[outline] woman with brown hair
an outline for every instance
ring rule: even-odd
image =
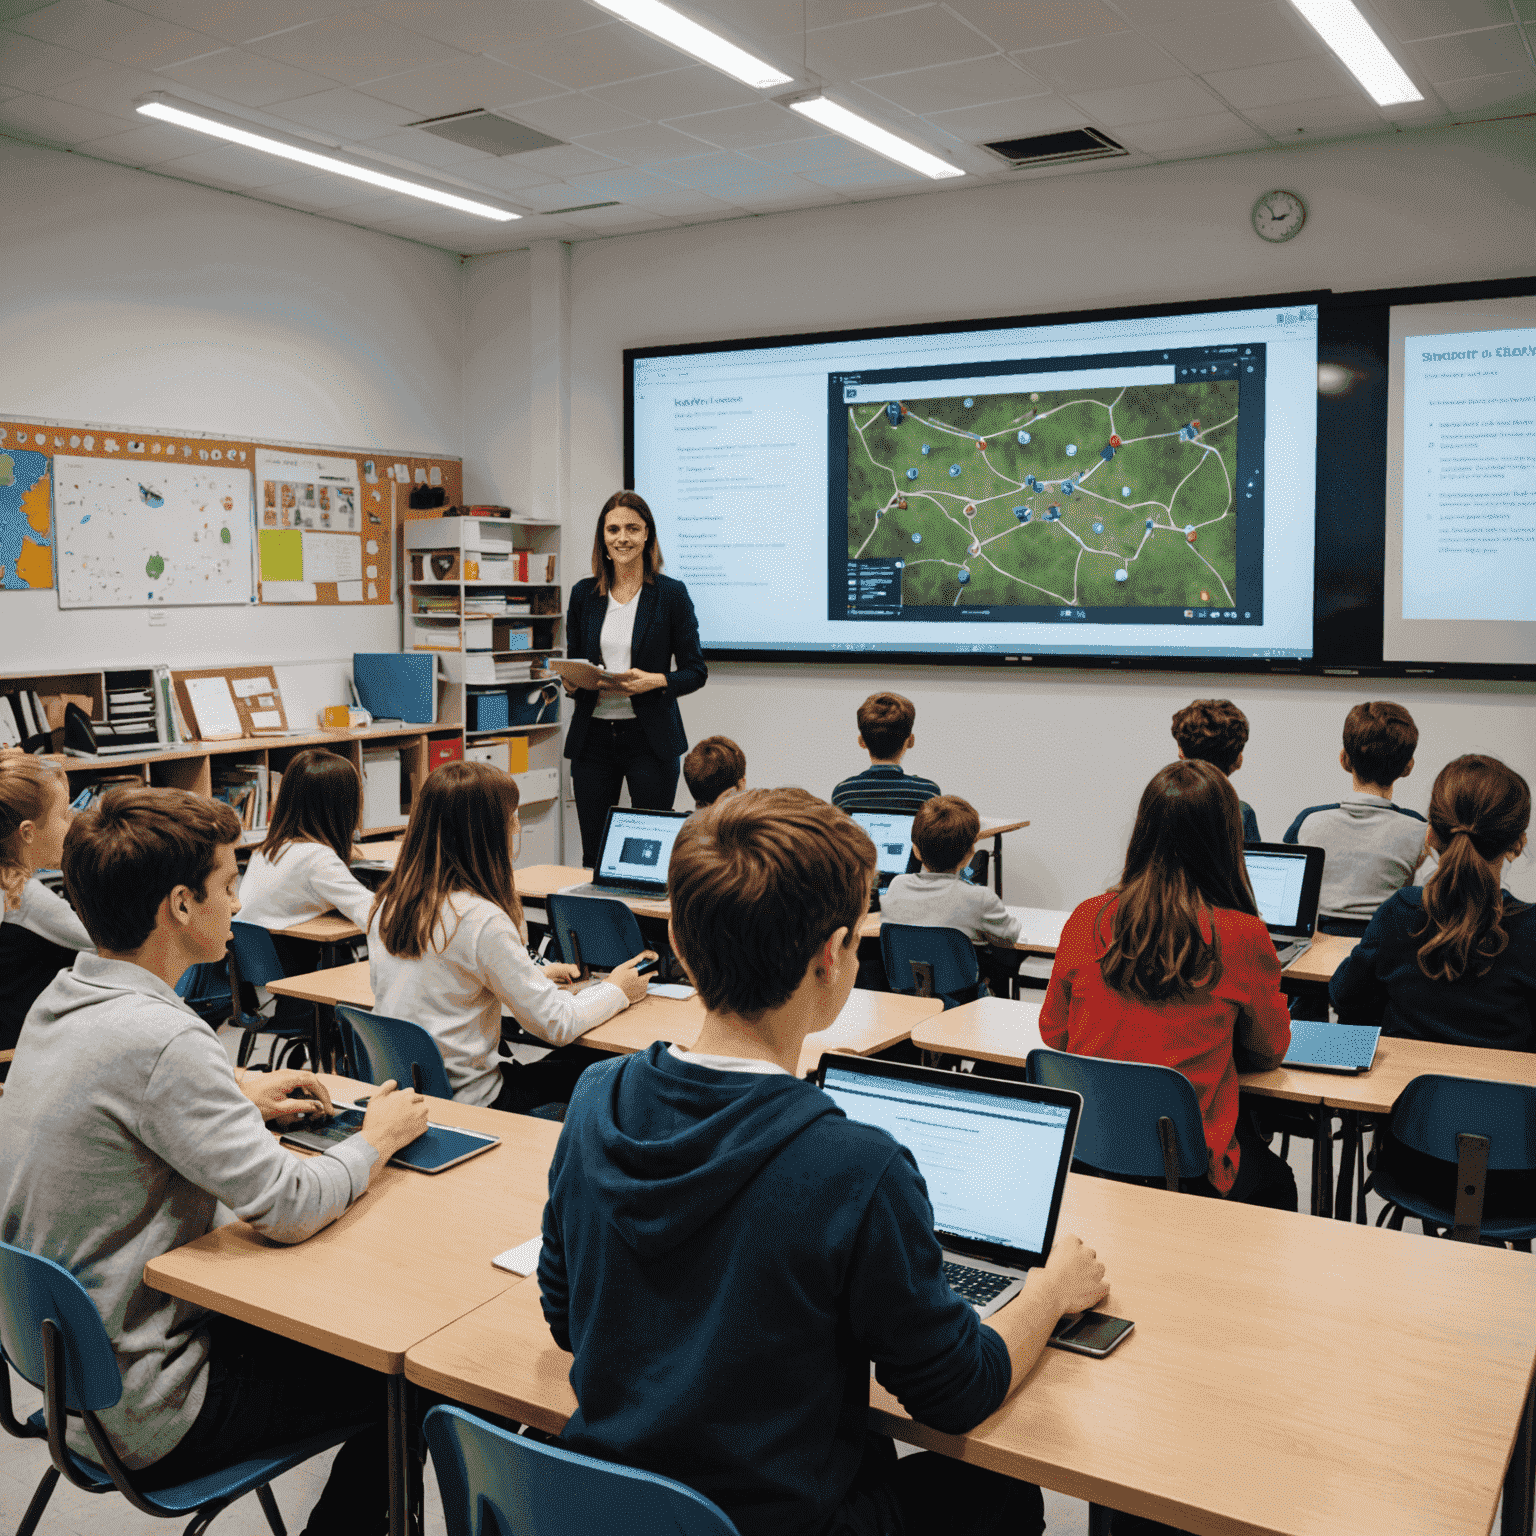
[[[594,867],[608,810],[618,803],[622,786],[627,782],[631,806],[669,811],[674,804],[681,757],[689,747],[676,700],[703,687],[707,677],[693,606],[685,584],[664,575],[654,516],[643,498],[630,490],[611,495],[601,511],[594,537],[591,577],[577,582],[571,592],[566,629],[567,655],[587,660],[618,678],[617,685],[599,690],[573,690],[576,702],[564,752],[571,766],[585,867]]]
[[[578,973],[569,965],[539,966],[528,953],[526,927],[513,876],[513,844],[519,833],[519,790],[513,777],[486,764],[456,761],[429,774],[414,804],[395,868],[378,891],[369,928],[370,975],[377,1014],[415,1022],[436,1040],[457,1101],[523,1113],[565,1101],[592,1053],[579,1049],[560,1049],[646,995],[648,981],[637,973],[639,955],[580,992],[568,990]],[[530,1065],[498,1058],[503,1008],[556,1051]]]
[[[1528,781],[1497,758],[1468,754],[1449,763],[1436,778],[1428,809],[1427,845],[1438,855],[1438,866],[1423,886],[1403,887],[1381,904],[1357,947],[1335,971],[1329,995],[1344,1022],[1379,1023],[1390,1036],[1517,1050],[1536,1050],[1536,910],[1500,887],[1503,864],[1525,849],[1532,805]]]
[[[1245,1052],[1245,1070],[1277,1067],[1290,1042],[1290,1026],[1275,949],[1256,907],[1242,858],[1243,828],[1238,799],[1223,771],[1204,761],[1178,761],[1157,772],[1142,795],[1121,879],[1115,888],[1078,906],[1064,927],[1040,1020],[1040,1038],[1049,1047],[1089,1056],[1173,1067],[1190,1080],[1199,1099],[1209,1154],[1208,1171],[1196,1192],[1289,1211],[1298,1208],[1294,1176],[1240,1110],[1235,1052]]]

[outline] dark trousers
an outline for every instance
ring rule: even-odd
[[[898,1459],[891,1440],[870,1435],[856,1482],[820,1536],[1007,1536],[1038,1536],[1045,1528],[1042,1494],[1037,1486],[929,1451]]]
[[[572,761],[571,771],[582,843],[582,864],[588,868],[595,866],[608,810],[618,804],[621,788],[627,781],[631,805],[637,809],[673,809],[680,769],[680,759],[659,759],[651,749],[639,720],[591,720],[579,757]]]
[[[590,1064],[607,1058],[608,1054],[574,1044],[550,1052],[547,1056],[533,1062],[501,1061],[502,1088],[490,1108],[514,1113],[529,1114],[545,1106],[564,1106],[569,1100],[580,1075]]]
[[[191,1429],[168,1455],[136,1475],[136,1482],[149,1489],[183,1482],[262,1450],[316,1434],[337,1423],[364,1423],[369,1427],[343,1444],[305,1529],[305,1536],[382,1536],[388,1521],[388,1466],[384,1378],[376,1372],[233,1319],[215,1316],[210,1320],[211,1348],[207,1394]]]
[[[1271,1150],[1247,1108],[1240,1106],[1236,1130],[1240,1155],[1238,1172],[1233,1186],[1226,1198],[1233,1202],[1294,1212],[1298,1210],[1298,1193],[1294,1173],[1287,1162]]]

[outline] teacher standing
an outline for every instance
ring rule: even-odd
[[[707,677],[693,605],[684,583],[661,574],[663,562],[651,509],[637,493],[621,490],[604,503],[594,538],[591,576],[576,583],[571,592],[566,633],[568,656],[586,659],[619,678],[618,687],[575,691],[575,712],[566,742],[581,834],[583,866],[594,867],[608,810],[618,803],[621,785],[627,781],[631,804],[638,809],[672,809],[687,739],[676,700],[703,687]]]

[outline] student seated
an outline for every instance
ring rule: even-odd
[[[513,874],[513,841],[520,835],[517,782],[488,764],[456,761],[430,773],[416,797],[395,868],[380,887],[369,930],[369,965],[376,1013],[420,1024],[438,1044],[456,1101],[522,1113],[565,1102],[579,1074],[596,1053],[581,1049],[557,1050],[533,1064],[498,1059],[503,1007],[526,1029],[555,1047],[564,1047],[646,995],[649,982],[635,970],[649,952],[625,962],[604,980],[573,994],[566,986],[579,976],[574,965],[541,966],[528,954],[526,928]]]
[[[1203,761],[1181,761],[1158,771],[1142,795],[1120,882],[1111,891],[1078,905],[1064,927],[1039,1022],[1041,1040],[1051,1048],[1099,1058],[1171,1066],[1190,1080],[1200,1101],[1210,1165],[1194,1191],[1294,1212],[1298,1194],[1291,1169],[1268,1147],[1240,1105],[1235,1054],[1244,1052],[1244,1071],[1278,1067],[1290,1043],[1290,1025],[1275,948],[1257,911],[1242,857],[1242,825],[1237,798],[1223,772]]]
[[[860,811],[913,814],[927,801],[942,792],[934,781],[906,773],[900,765],[904,756],[914,745],[915,706],[905,697],[888,691],[870,695],[859,707],[856,717],[859,733],[857,745],[868,752],[871,761],[869,768],[838,783],[831,796],[834,805],[850,813]]]
[[[1197,699],[1172,716],[1172,731],[1181,759],[1208,762],[1229,777],[1242,766],[1244,748],[1249,738],[1249,724],[1246,716],[1231,700]],[[1262,841],[1255,814],[1246,802],[1239,800],[1244,843]]]
[[[240,888],[242,920],[270,930],[282,930],[335,909],[365,930],[373,899],[372,892],[352,875],[350,865],[355,838],[361,826],[362,793],[358,773],[348,759],[324,750],[307,750],[298,754],[283,772],[265,840],[252,855]]]
[[[1500,889],[1501,868],[1525,849],[1531,810],[1530,788],[1524,778],[1496,758],[1470,754],[1452,761],[1437,776],[1429,803],[1427,840],[1440,862],[1424,885],[1402,888],[1382,902],[1359,944],[1335,971],[1328,990],[1332,1002],[1344,1022],[1380,1023],[1386,1035],[1511,1050],[1536,1050],[1536,908]]]
[[[1077,1238],[1063,1235],[1023,1292],[984,1324],[945,1282],[930,1202],[912,1157],[881,1129],[851,1123],[817,1087],[796,1075],[803,1038],[833,1023],[854,986],[858,925],[868,906],[875,848],[857,824],[801,790],[749,790],[686,822],[674,844],[669,875],[673,945],[708,1012],[689,1050],[659,1044],[591,1067],[576,1090],[551,1168],[538,1278],[553,1339],[575,1355],[570,1377],[579,1404],[561,1437],[567,1447],[682,1480],[718,1504],[745,1536],[871,1536],[885,1532],[1040,1533],[1043,1505],[1037,1488],[931,1452],[896,1460],[892,1443],[867,1430],[870,1369],[914,1417],[946,1433],[964,1433],[990,1415],[1026,1377],[1060,1315],[1094,1305],[1108,1293],[1102,1266]]]
[[[1395,703],[1383,701],[1355,705],[1346,716],[1339,765],[1352,776],[1353,793],[1337,802],[1309,807],[1298,814],[1282,841],[1326,849],[1319,905],[1319,928],[1325,932],[1359,936],[1383,900],[1409,883],[1427,855],[1424,817],[1393,802],[1393,783],[1411,773],[1419,733],[1409,712]]]
[[[310,1536],[382,1530],[388,1507],[383,1385],[377,1373],[162,1294],[142,1279],[145,1262],[200,1237],[232,1212],[274,1243],[296,1244],[328,1225],[367,1189],[372,1172],[427,1128],[425,1099],[387,1083],[369,1102],[361,1132],[323,1155],[303,1158],[282,1147],[263,1123],[332,1112],[324,1084],[305,1072],[254,1073],[239,1081],[217,1036],[174,994],[173,985],[190,965],[222,960],[239,905],[235,849],[242,827],[230,806],[184,791],[135,787],[110,791],[71,825],[62,850],[66,886],[99,952],[83,953],[40,994],[23,1026],[7,1092],[0,1100],[0,1239],[63,1264],[87,1288],[102,1317],[122,1374],[122,1398],[99,1416],[119,1456],[150,1487],[179,1482],[338,1422],[374,1421],[341,1449],[307,1527]],[[73,1450],[94,1457],[83,1423],[74,1418],[65,1434]]]
[[[911,925],[954,928],[963,931],[972,943],[1011,946],[1022,927],[992,890],[966,881],[962,876],[975,851],[980,815],[968,802],[956,796],[940,795],[925,802],[913,819],[911,840],[922,865],[921,873],[897,876],[881,895],[881,912],[885,920]]]
[[[716,734],[701,741],[688,752],[683,762],[683,777],[698,810],[706,809],[723,797],[746,788],[746,760],[744,752],[732,739]]]
[[[71,967],[77,954],[95,947],[72,907],[38,878],[38,870],[58,868],[71,816],[67,779],[55,766],[19,751],[0,752],[0,890],[4,894],[0,927],[0,1050],[14,1050],[27,1011],[60,970]],[[7,1065],[0,1062],[0,1082],[6,1079]]]

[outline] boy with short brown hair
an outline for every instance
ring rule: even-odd
[[[1180,759],[1209,762],[1230,778],[1242,765],[1244,748],[1250,735],[1247,717],[1232,701],[1223,699],[1197,699],[1175,713],[1172,719],[1172,734],[1178,745]],[[1262,842],[1255,814],[1247,802],[1239,800],[1245,842]]]
[[[897,1460],[891,1442],[867,1433],[870,1368],[915,1417],[947,1433],[963,1433],[994,1411],[1031,1368],[1058,1317],[1104,1297],[1103,1268],[1076,1238],[1063,1237],[1021,1295],[983,1324],[945,1282],[930,1203],[912,1157],[882,1130],[849,1122],[821,1090],[796,1075],[805,1036],[830,1026],[847,1002],[857,968],[857,934],[876,866],[873,843],[851,819],[799,789],[738,793],[682,826],[668,869],[673,945],[708,1009],[701,1033],[689,1049],[661,1044],[589,1068],[573,1096],[551,1170],[539,1271],[544,1311],[557,1344],[575,1354],[570,1376],[579,1403],[561,1438],[571,1448],[683,1480],[719,1505],[744,1536],[871,1536],[893,1530],[1038,1534],[1044,1525],[1038,1489],[933,1453]]]
[[[745,753],[737,743],[724,735],[715,735],[698,742],[687,754],[683,762],[683,777],[698,811],[707,808],[726,795],[745,789],[746,761]]]
[[[862,811],[913,815],[924,802],[940,794],[939,786],[931,780],[906,773],[900,765],[905,754],[914,744],[915,705],[903,695],[884,691],[870,695],[855,712],[859,731],[857,744],[869,753],[871,767],[838,783],[831,795],[832,804],[850,813]]]

